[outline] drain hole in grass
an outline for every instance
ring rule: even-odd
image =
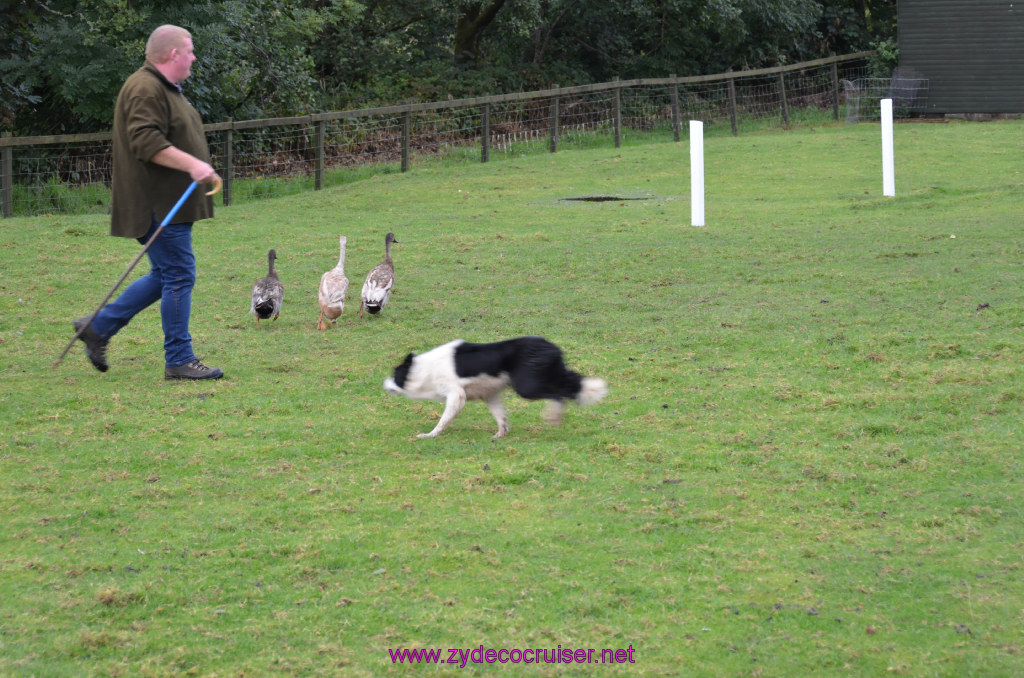
[[[559,201],[572,201],[595,202],[618,201],[650,200],[655,198],[650,196],[642,197],[627,197],[608,195],[596,195],[594,196],[584,196],[560,198]]]

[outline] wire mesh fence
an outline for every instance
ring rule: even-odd
[[[401,159],[402,127],[402,120],[400,116],[391,115],[376,117],[356,117],[334,121],[328,124],[327,130],[329,165],[342,167],[388,163],[393,163]]]
[[[10,175],[12,180],[4,185],[4,202],[12,203],[12,212],[26,215],[48,213],[109,211],[109,191],[112,166],[109,141],[101,140],[65,144],[32,146],[10,153],[14,157],[4,159],[5,167],[10,160],[10,171],[4,171],[5,177]],[[6,209],[4,216],[9,216]]]
[[[924,108],[927,101],[928,87],[928,80],[923,78],[905,77],[894,77],[890,78],[860,78],[843,81],[845,96],[847,104],[845,114],[846,123],[852,123],[881,120],[881,100],[893,99],[893,116],[897,118],[908,118],[914,110]]]
[[[206,131],[214,164],[225,178],[224,203],[321,188],[363,169],[405,171],[413,162],[486,160],[565,148],[679,139],[686,134],[685,120],[702,120],[712,134],[716,128],[728,133],[799,124],[804,118],[819,121],[828,116],[838,120],[844,106],[847,121],[864,119],[867,103],[878,89],[865,75],[869,52],[778,68],[708,76],[633,80],[464,100],[328,113],[292,118],[207,124]],[[27,138],[0,137],[3,160],[3,216],[27,216],[51,213],[104,213],[109,211],[111,166],[109,134]]]

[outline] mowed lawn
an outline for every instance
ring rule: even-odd
[[[1024,326],[1024,120],[989,123],[899,124],[895,131],[897,196],[883,198],[878,125],[837,125],[706,139],[707,226],[690,226],[688,144],[668,141],[497,158],[488,164],[414,161],[411,173],[387,173],[317,192],[224,207],[194,230],[200,271],[191,321],[197,354],[227,374],[218,382],[164,382],[159,310],[148,309],[110,343],[110,372],[93,371],[78,346],[54,369],[75,317],[90,313],[139,250],[134,242],[108,237],[106,217],[53,215],[0,221],[0,517],[0,676],[265,676],[490,675],[805,676],[814,675],[1007,676],[1019,674],[1024,648],[1024,524],[1021,505]],[[542,404],[507,397],[511,433],[497,442],[488,408],[473,402],[437,440],[415,439],[434,426],[443,406],[387,396],[380,385],[404,356],[456,338],[487,342],[524,334],[542,335],[563,347],[570,368],[608,380],[609,397],[591,408],[570,407],[558,428],[541,421]],[[318,278],[338,261],[338,235],[348,236],[349,304],[337,325],[316,331]],[[380,317],[357,317],[361,281],[383,256],[385,233],[394,231],[395,293]],[[273,246],[286,292],[281,318],[257,330],[248,295]],[[624,663],[576,664],[576,650],[623,650]],[[435,650],[443,665],[395,664],[398,649]]]

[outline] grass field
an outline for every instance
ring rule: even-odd
[[[1019,676],[1024,646],[1024,524],[1021,505],[1024,324],[1024,120],[996,123],[902,124],[895,129],[897,197],[882,198],[878,126],[836,125],[707,140],[707,227],[690,227],[688,147],[674,142],[530,155],[481,165],[427,166],[309,193],[231,206],[195,228],[199,267],[191,327],[199,357],[227,373],[218,383],[164,382],[159,312],[150,308],[110,342],[108,373],[92,370],[78,345],[57,369],[50,368],[71,335],[71,319],[91,311],[138,251],[133,241],[110,238],[102,214],[3,220],[0,244],[0,426],[0,676],[266,676],[487,675],[806,676],[812,675]],[[456,338],[486,342],[530,332],[562,345],[571,368],[608,380],[611,394],[597,406],[569,409],[560,428],[542,424],[542,404],[507,398],[512,433],[497,442],[487,407],[473,402],[437,440],[415,439],[435,424],[441,405],[389,397],[380,384],[404,355]],[[481,663],[394,666],[389,649],[482,649],[632,649],[633,664]],[[336,263],[338,234],[348,235],[349,304],[338,325],[316,332],[318,277]],[[386,231],[395,231],[396,290],[381,317],[356,318],[360,282],[380,259]],[[257,332],[248,297],[273,246],[286,292],[282,316]],[[623,199],[601,202],[563,200],[596,194]]]

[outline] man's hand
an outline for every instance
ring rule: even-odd
[[[187,172],[194,182],[214,184],[215,188],[207,195],[212,195],[219,191],[222,184],[222,180],[210,164],[173,146],[169,146],[158,152],[151,158],[151,162],[173,169]]]

